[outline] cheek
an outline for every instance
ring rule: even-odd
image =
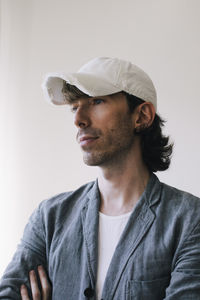
[[[111,144],[112,144],[112,142],[120,144],[123,143],[128,140],[132,139],[134,135],[134,129],[132,125],[132,122],[126,119],[127,120],[119,120],[119,118],[117,122],[108,123],[107,126],[103,132],[104,132],[104,135]]]
[[[131,117],[130,116],[124,115],[123,116],[119,115],[114,118],[112,118],[112,122],[108,122],[108,125],[111,131],[114,132],[124,132],[125,135],[127,133],[125,132],[129,132],[134,128]]]
[[[111,120],[112,116],[108,111],[104,109],[105,110],[100,110],[96,109],[96,111],[93,111],[92,118],[92,119],[94,123],[105,124],[110,120]]]
[[[128,132],[130,134],[131,129],[133,132],[133,124],[131,116],[126,112],[119,111],[115,112],[111,112],[107,110],[100,111],[96,110],[97,111],[93,114],[92,121],[92,127],[94,128],[98,128],[102,132],[104,136],[107,136],[107,138],[112,139],[112,135],[117,137],[119,134],[121,138],[123,134],[127,135]]]

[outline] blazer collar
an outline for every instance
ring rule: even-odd
[[[130,257],[136,249],[147,232],[150,228],[155,218],[155,215],[151,207],[157,203],[160,199],[161,185],[156,175],[151,174],[150,178],[144,192],[138,201],[135,207],[123,232],[115,251],[109,268],[104,285],[102,297],[104,299],[104,294],[114,295],[122,273]],[[97,179],[87,195],[87,202],[82,211],[82,217],[83,233],[86,247],[88,264],[88,269],[93,286],[95,286],[97,270],[98,256],[98,232],[99,218],[100,196],[98,186],[98,182]]]

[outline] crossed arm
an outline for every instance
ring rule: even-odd
[[[38,274],[41,285],[41,289],[42,291],[41,293],[38,284],[38,282],[36,274],[34,270],[31,270],[29,273],[30,284],[31,288],[32,298],[34,300],[51,300],[51,286],[49,282],[45,271],[43,267],[42,266],[38,266],[37,271],[38,269]],[[21,287],[20,291],[22,300],[30,300],[30,298],[28,294],[28,290],[26,286],[23,284]]]

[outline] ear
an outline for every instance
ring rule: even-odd
[[[136,112],[135,119],[135,131],[138,132],[139,132],[149,127],[152,123],[155,117],[155,109],[154,105],[150,102],[144,102],[137,107],[135,111]]]

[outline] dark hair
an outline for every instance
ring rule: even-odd
[[[67,104],[71,104],[79,98],[82,97],[88,97],[90,96],[86,94],[80,90],[75,86],[70,84],[63,80],[63,85],[62,92],[64,96],[65,102]]]
[[[169,168],[171,160],[171,156],[173,148],[173,144],[169,142],[169,136],[164,136],[162,132],[162,128],[165,122],[158,114],[155,114],[154,120],[150,126],[140,131],[134,133],[141,136],[141,148],[143,160],[146,165],[151,172],[163,171]],[[137,106],[145,102],[141,99],[135,96],[129,94],[125,92],[123,92],[126,96],[126,97],[130,112],[133,112]]]
[[[140,135],[141,139],[141,148],[143,160],[150,172],[165,171],[169,166],[171,161],[171,157],[173,146],[173,144],[169,144],[169,137],[162,134],[162,128],[165,122],[158,114],[156,114],[153,123],[149,127],[145,128],[139,132],[135,132],[135,134]],[[77,100],[78,98],[83,97],[90,97],[81,91],[75,86],[69,84],[63,81],[63,87],[62,91],[64,95],[66,103],[70,104]],[[145,102],[141,99],[135,96],[129,94],[123,91],[126,96],[127,101],[131,114],[137,106]]]

